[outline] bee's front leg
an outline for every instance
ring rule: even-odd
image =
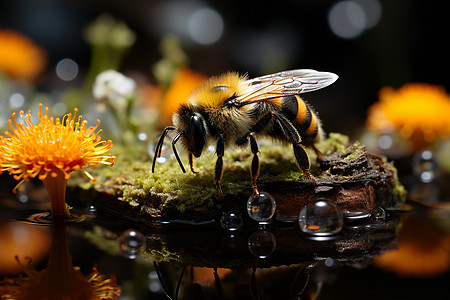
[[[198,173],[200,172],[196,172],[193,167],[193,154],[190,152],[189,151],[188,158],[191,172],[196,175],[200,174]]]
[[[215,168],[215,181],[214,179],[216,189],[218,194],[218,198],[220,201],[223,197],[223,193],[220,184],[221,178],[222,180],[223,170],[223,165],[224,147],[225,149],[223,134],[219,134],[217,142],[216,150],[217,158]]]

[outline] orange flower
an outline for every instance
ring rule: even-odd
[[[74,114],[65,115],[62,121],[58,118],[54,119],[48,116],[48,107],[42,114],[42,104],[39,104],[39,124],[34,125],[31,120],[31,111],[25,116],[22,110],[21,114],[28,126],[16,120],[14,112],[11,116],[17,129],[13,127],[11,120],[7,120],[12,133],[7,131],[8,138],[0,136],[0,165],[3,171],[8,171],[17,180],[21,180],[19,184],[25,180],[36,177],[43,181],[49,194],[52,205],[52,213],[64,214],[65,208],[65,187],[72,171],[81,170],[94,182],[95,178],[86,171],[82,167],[91,165],[95,167],[99,164],[113,165],[115,157],[110,154],[105,154],[112,148],[112,141],[102,141],[96,130],[100,123],[99,119],[96,126],[87,128],[87,121],[81,121],[81,115],[76,121],[77,108],[74,109]]]
[[[428,143],[432,142],[438,137],[448,137],[450,134],[450,97],[445,91],[443,87],[428,84],[413,83],[405,85],[397,90],[387,87],[380,90],[379,101],[371,106],[368,111],[367,127],[371,130],[378,133],[385,133],[394,131],[398,131],[403,138],[421,139]]]
[[[35,45],[31,39],[15,31],[6,29],[0,29],[0,71],[2,71],[14,79],[21,79],[33,83],[44,70],[47,63],[47,57],[45,52],[39,46]]]

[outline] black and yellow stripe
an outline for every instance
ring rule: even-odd
[[[294,96],[289,96],[277,98],[280,105],[282,114],[291,121],[298,131],[304,140],[314,141],[318,133],[320,124],[319,125],[319,120],[312,108],[303,100],[297,95],[292,95]]]

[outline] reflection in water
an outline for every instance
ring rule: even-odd
[[[168,296],[171,294],[167,285],[166,284],[165,280],[159,265],[156,261],[154,261],[154,265],[155,271],[157,275],[162,289],[164,293],[168,299],[172,299],[172,297]],[[174,293],[174,299],[178,299],[178,296],[180,288],[184,275],[186,268],[184,265],[180,273]]]
[[[173,281],[176,277],[165,269],[166,264],[155,263],[154,266],[163,289],[166,299],[313,299],[317,292],[317,287],[315,282],[310,281],[310,271],[314,265],[299,265],[265,268],[258,268],[255,263],[251,269],[237,269],[202,267],[189,266],[181,268],[176,279],[176,285],[172,285],[171,278]]]
[[[385,210],[381,207],[375,207],[371,212],[371,214],[375,219],[380,220],[385,220],[387,215]]]
[[[15,299],[40,300],[47,299],[51,300],[56,299],[115,299],[121,294],[113,274],[109,280],[107,279],[97,271],[96,267],[93,268],[93,272],[86,277],[81,273],[79,268],[73,266],[67,243],[67,226],[65,218],[60,216],[54,216],[52,226],[52,240],[49,258],[47,268],[41,271],[35,270],[31,265],[31,259],[16,256],[16,260],[23,269],[24,275],[14,278],[7,278],[2,281],[0,287],[1,299]]]
[[[0,225],[0,275],[6,276],[20,273],[22,270],[20,266],[14,258],[15,256],[31,258],[33,265],[42,261],[47,257],[51,242],[50,231],[45,226],[36,226],[22,222],[9,222]]]
[[[145,245],[145,238],[142,233],[138,231],[133,229],[129,229],[124,232],[119,238],[119,245],[120,249],[125,256],[131,259],[135,259],[144,251]]]
[[[171,227],[153,227],[130,220],[113,217],[100,205],[93,207],[90,202],[75,210],[88,214],[81,223],[47,217],[46,222],[53,222],[53,240],[47,268],[42,271],[36,271],[29,260],[26,256],[32,257],[34,263],[40,262],[37,256],[12,250],[9,261],[25,273],[21,276],[0,281],[0,299],[61,299],[62,295],[74,295],[91,299],[115,299],[120,294],[114,276],[110,279],[100,275],[96,269],[88,276],[83,276],[79,268],[73,266],[72,259],[67,247],[66,221],[70,224],[71,242],[74,236],[96,246],[98,250],[82,246],[73,249],[74,264],[81,266],[81,270],[89,270],[93,259],[102,266],[109,265],[120,280],[122,300],[164,299],[343,299],[347,297],[355,299],[372,288],[374,280],[383,282],[381,299],[395,299],[398,284],[409,287],[401,291],[403,296],[414,295],[423,288],[423,281],[431,291],[448,282],[450,271],[450,206],[428,202],[418,205],[417,197],[414,202],[409,202],[410,209],[399,211],[378,207],[371,212],[369,217],[352,219],[343,218],[344,225],[338,235],[316,236],[303,232],[297,222],[280,222],[275,219],[266,227],[255,223],[243,210],[225,213],[217,222],[214,227],[209,223],[205,226],[177,224]],[[40,225],[20,223],[32,228],[42,229],[49,236],[49,225]],[[51,244],[43,242],[45,235],[32,232],[33,236],[40,237],[36,244]],[[0,248],[4,246],[3,239],[7,236],[0,228]],[[409,284],[419,276],[422,284]],[[4,267],[0,253],[0,268],[3,273]],[[378,268],[371,266],[374,259]],[[16,204],[24,206],[19,200]]]
[[[262,230],[257,230],[250,235],[248,239],[248,246],[249,250],[255,257],[263,259],[268,257],[275,251],[276,247],[276,240],[274,235],[270,231]]]
[[[224,230],[233,231],[238,230],[242,227],[244,222],[242,217],[240,213],[230,212],[232,211],[225,211],[227,212],[223,212],[220,221],[221,226]]]
[[[383,269],[393,272],[401,276],[422,277],[430,277],[446,273],[450,270],[450,234],[435,224],[431,220],[409,216],[404,219],[403,225],[399,232],[397,249],[389,251],[375,258],[376,265]]]

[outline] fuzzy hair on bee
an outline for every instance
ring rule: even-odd
[[[215,132],[221,132],[227,141],[230,137],[236,137],[246,133],[250,128],[252,124],[252,119],[250,113],[251,105],[240,108],[231,105],[227,105],[225,102],[230,100],[243,93],[247,90],[246,77],[234,72],[230,72],[218,76],[212,77],[201,84],[192,94],[189,98],[187,105],[181,105],[177,112],[174,114],[172,119],[174,126],[186,132],[190,129],[185,126],[190,124],[186,118],[190,118],[190,112],[197,112],[202,116],[205,123],[205,129],[213,131],[208,136],[213,139],[216,135]]]
[[[218,76],[212,77],[201,84],[190,96],[187,104],[182,104],[173,116],[173,126],[167,126],[156,146],[152,169],[154,173],[156,158],[160,156],[163,141],[168,132],[174,130],[177,134],[172,142],[172,148],[183,173],[185,170],[175,146],[179,140],[187,150],[190,168],[194,174],[193,157],[199,158],[206,146],[215,143],[217,156],[214,179],[219,198],[224,197],[220,186],[223,170],[223,157],[226,146],[233,145],[244,147],[249,145],[253,155],[250,173],[254,197],[260,197],[256,182],[260,170],[257,137],[268,137],[286,143],[292,144],[294,157],[297,166],[307,178],[315,179],[309,174],[310,162],[305,147],[310,147],[320,155],[314,144],[323,138],[323,129],[318,115],[310,105],[298,95],[328,86],[337,80],[338,76],[328,72],[320,72],[309,69],[298,69],[272,74],[250,79],[235,72],[229,72]]]

